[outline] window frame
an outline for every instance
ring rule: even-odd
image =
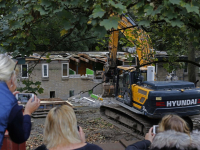
[[[61,72],[62,77],[69,77],[69,63],[62,63],[62,66],[61,69],[62,67]],[[63,73],[63,65],[66,64],[67,64],[67,76],[64,76]]]
[[[22,64],[21,67],[21,78],[28,78],[28,64]],[[22,74],[23,76],[23,70],[22,66],[25,65],[27,66],[27,77],[23,77]]]
[[[49,77],[49,72],[48,74],[49,70],[48,64],[44,64],[42,64],[42,77],[47,77],[45,78]],[[44,76],[44,66],[46,65],[47,67],[47,76]]]

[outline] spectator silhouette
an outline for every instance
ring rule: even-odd
[[[180,117],[176,115],[165,115],[167,116],[163,117],[159,125],[158,132],[155,136],[152,132],[152,129],[154,128],[150,128],[149,132],[145,135],[145,140],[135,143],[127,147],[126,150],[195,150],[200,149],[200,135],[197,131],[192,133],[191,134],[186,122]]]
[[[96,145],[87,143],[86,144],[85,135],[82,128],[80,127],[77,128],[77,122],[76,117],[74,111],[72,107],[67,105],[63,105],[59,107],[55,107],[50,110],[47,116],[45,121],[44,134],[44,145],[41,146],[36,149],[37,150],[87,150],[102,150],[101,148]]]

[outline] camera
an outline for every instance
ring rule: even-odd
[[[158,130],[159,125],[153,125],[153,134],[155,134],[159,131]]]
[[[17,100],[21,102],[22,103],[27,103],[30,98],[33,98],[33,102],[34,100],[34,94],[30,93],[17,93],[19,94],[15,94],[17,95],[15,96]]]

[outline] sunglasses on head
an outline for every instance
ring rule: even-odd
[[[14,60],[15,64],[15,66],[13,70],[15,71],[18,61],[19,60]]]
[[[13,68],[13,73],[12,74],[13,74],[17,66],[18,60],[14,59],[12,59],[15,63],[14,70]],[[12,75],[11,75],[11,76],[12,76]]]

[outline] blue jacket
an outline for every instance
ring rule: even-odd
[[[28,138],[30,134],[31,128],[31,119],[29,115],[25,115],[23,116],[22,110],[22,106],[19,106],[15,97],[8,88],[6,83],[1,81],[0,84],[0,149],[1,149],[3,141],[4,136],[6,129],[9,131],[10,138],[16,143],[21,143],[25,142]]]
[[[4,82],[0,82],[0,145],[2,145],[3,140],[5,131],[7,128],[9,116],[11,111],[13,107],[13,106],[17,104],[17,100],[16,99],[9,89],[8,88],[6,83]]]

